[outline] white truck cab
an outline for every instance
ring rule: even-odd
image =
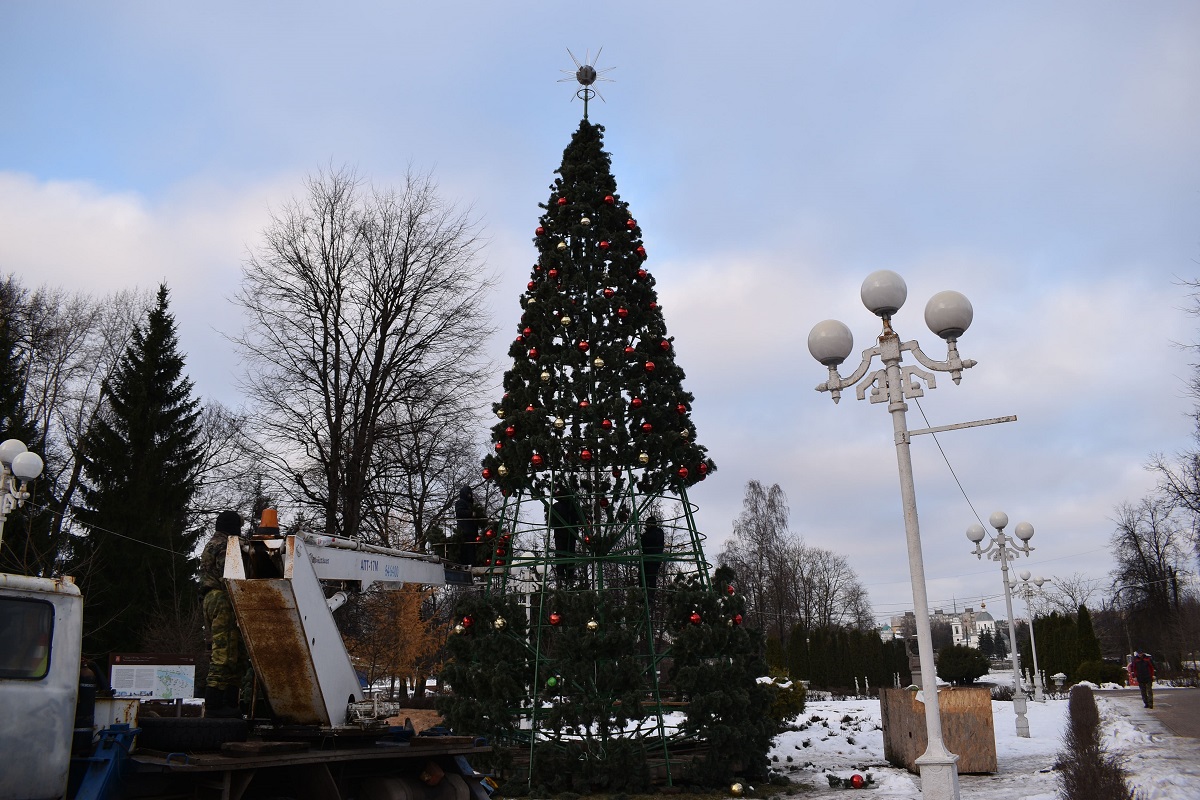
[[[0,758],[3,762],[0,800],[46,800],[63,797],[67,789],[76,702],[80,679],[82,597],[79,589],[70,577],[51,579],[0,573],[0,719]]]

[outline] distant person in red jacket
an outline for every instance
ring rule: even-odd
[[[1154,665],[1150,653],[1136,652],[1132,664],[1132,670],[1140,689],[1145,708],[1153,708],[1153,683],[1155,675]]]

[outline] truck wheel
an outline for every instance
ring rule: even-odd
[[[225,741],[246,741],[249,723],[240,718],[146,717],[139,719],[137,725],[141,730],[137,737],[138,748],[170,752],[189,752],[219,749]]]

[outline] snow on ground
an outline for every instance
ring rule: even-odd
[[[874,797],[920,799],[920,778],[885,762],[878,700],[809,701],[804,712],[791,722],[794,729],[777,736],[770,754],[773,768],[816,794],[839,794],[853,790],[829,787],[828,774],[847,779],[855,773],[874,778]],[[1065,696],[1027,704],[1031,737],[1027,739],[1016,736],[1013,703],[993,701],[993,722],[997,743],[998,772],[994,775],[960,775],[960,796],[965,800],[1055,800],[1058,780],[1053,769],[1066,721],[1067,703]],[[1137,703],[1120,702],[1099,692],[1101,714],[1111,751],[1120,756],[1131,775],[1131,783],[1142,792],[1144,800],[1197,800],[1200,796],[1200,741],[1172,737],[1148,714],[1138,714]],[[760,787],[761,794],[771,795],[769,787]]]
[[[1103,729],[1108,735],[1110,753],[1117,754],[1130,774],[1131,783],[1140,790],[1140,800],[1171,800],[1200,798],[1200,740],[1176,738],[1141,706],[1138,697],[1128,697],[1119,702],[1114,698],[1105,698],[1102,692],[1097,692]],[[1158,698],[1171,689],[1156,687],[1155,692]]]

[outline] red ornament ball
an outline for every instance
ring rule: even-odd
[[[492,476],[492,471],[488,468],[484,468],[481,474],[484,480],[490,480]]]
[[[560,197],[557,201],[558,206],[563,206],[567,205],[568,201],[566,197]]]
[[[677,474],[681,480],[686,480],[689,474],[689,470],[686,466],[682,466],[677,470]]]
[[[590,346],[587,341],[580,341],[577,346],[581,353],[585,353],[589,350]]]
[[[506,426],[505,433],[508,438],[512,438],[516,436],[516,431],[515,426]]]
[[[653,425],[649,422],[644,422],[641,426],[641,430],[645,433],[650,433],[653,429]]]
[[[599,501],[599,507],[606,508],[610,505],[609,501],[606,497],[602,497]]]
[[[527,283],[527,289],[531,291],[535,289],[536,283],[532,280]]]
[[[585,463],[589,463],[592,459],[592,454],[590,450],[585,448],[581,451],[580,456],[581,461]]]
[[[702,617],[698,611],[694,611],[690,614],[689,619],[690,623],[694,625],[698,625],[702,622]]]
[[[545,228],[539,225],[535,230],[535,234],[538,236],[543,236],[545,233]]]
[[[503,447],[503,443],[499,441],[497,441],[494,447],[497,452],[501,451]]]
[[[659,307],[656,301],[651,301],[648,306],[651,311],[655,310]]]
[[[677,414],[683,415],[687,413],[687,407],[683,403],[679,403],[676,407]]]
[[[622,474],[620,469],[616,468],[614,468],[611,472],[612,476],[615,478],[619,478]]]
[[[538,359],[539,355],[539,350],[535,347],[528,350],[528,355],[530,359],[534,360]]]
[[[600,241],[598,247],[603,251],[607,251],[610,247],[610,243],[606,240]]]
[[[627,228],[632,229],[636,228],[637,224],[636,219],[630,218],[626,223]]]
[[[743,618],[742,614],[738,613],[733,617],[733,621],[735,625],[739,625],[740,626],[743,622]]]
[[[494,529],[489,528],[485,531],[484,536],[489,539],[494,538],[496,534]]]
[[[646,361],[644,367],[647,372],[654,372],[657,366],[651,361]]]
[[[727,585],[726,589],[726,593],[732,596],[733,595],[735,594],[735,587],[732,585]]]
[[[541,467],[544,462],[544,458],[539,454],[534,453],[531,457],[531,463],[536,467]]]
[[[526,326],[522,331],[523,336],[531,336],[533,333],[533,328]]]
[[[660,341],[659,346],[661,350],[665,352],[670,350],[671,345],[669,341],[665,339]]]
[[[864,784],[864,779],[862,775],[856,773],[851,776],[850,780],[851,786],[855,789],[861,789]]]
[[[537,409],[531,404],[526,407],[525,411],[528,412],[533,412]]]
[[[579,408],[584,409],[588,408],[590,405],[589,401],[585,399],[579,401]]]
[[[501,556],[505,555],[506,551],[505,548],[501,547],[497,547],[495,553],[496,551],[496,555]]]
[[[615,203],[615,198],[612,194],[604,196],[604,202],[611,205]]]
[[[504,558],[497,558],[495,562],[496,566],[504,566],[506,562]]]
[[[615,291],[611,288],[606,288],[603,290],[603,294],[606,299],[611,299],[615,295]]]
[[[649,274],[647,270],[643,269],[639,269],[637,272],[638,279],[643,280],[647,278]]]
[[[473,625],[473,618],[470,616],[464,616],[461,623],[463,627],[468,628]]]
[[[640,257],[644,259],[647,257],[646,249],[642,246],[638,246],[635,251],[638,255]]]
[[[601,424],[601,428],[606,431],[611,430],[612,426],[611,420],[607,418],[602,420]]]
[[[643,405],[643,400],[639,397],[633,397],[630,402],[631,407],[635,409],[640,409]]]
[[[549,620],[550,624],[556,626],[560,624],[562,620],[561,615],[556,611],[549,614]]]
[[[618,318],[624,319],[628,317],[629,313],[628,309],[624,307],[620,307],[617,312]]]
[[[701,462],[698,466],[698,471],[702,476],[707,474],[708,470],[707,463]]]
[[[555,268],[551,268],[548,273],[548,277],[555,280],[558,276],[558,270]]]
[[[635,353],[635,348],[632,346],[626,346],[624,350],[626,355],[631,355]]]

